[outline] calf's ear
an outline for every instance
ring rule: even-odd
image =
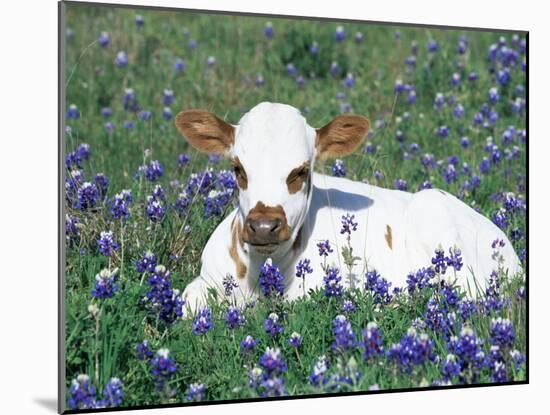
[[[325,160],[330,158],[343,157],[353,153],[363,141],[369,129],[369,122],[367,118],[359,115],[341,115],[334,118],[331,122],[320,128],[316,129],[317,134],[316,139],[316,150],[317,158],[321,160]]]
[[[220,119],[214,114],[204,110],[194,109],[180,112],[175,119],[175,124],[178,130],[194,148],[204,153],[211,154],[226,155],[231,147],[234,143],[235,128],[230,124]]]

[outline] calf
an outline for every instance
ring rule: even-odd
[[[204,110],[191,110],[178,113],[175,123],[180,132],[198,151],[223,155],[231,160],[239,189],[238,207],[228,215],[216,229],[203,249],[201,274],[187,286],[183,296],[192,309],[204,304],[208,287],[224,292],[223,280],[229,273],[238,285],[232,294],[239,303],[259,296],[258,279],[260,268],[269,257],[284,275],[285,298],[294,299],[311,289],[323,285],[323,272],[316,262],[318,258],[317,243],[328,239],[334,250],[327,260],[348,274],[340,249],[349,242],[340,232],[340,218],[347,213],[354,214],[358,229],[350,234],[354,255],[361,259],[352,268],[350,281],[361,278],[366,270],[376,270],[394,286],[405,286],[408,273],[430,264],[436,248],[458,247],[461,251],[464,265],[456,275],[459,283],[466,289],[483,288],[488,277],[496,265],[492,255],[491,242],[498,238],[506,242],[501,251],[504,268],[513,274],[521,270],[519,259],[505,234],[489,220],[450,194],[435,188],[414,193],[386,189],[342,178],[336,178],[313,172],[316,161],[349,155],[361,144],[369,129],[368,119],[357,115],[340,115],[321,128],[312,128],[297,109],[287,105],[263,102],[243,116],[238,125],[232,125]],[[304,258],[311,259],[314,272],[303,279],[295,278],[297,262]]]

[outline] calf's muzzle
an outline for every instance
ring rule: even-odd
[[[269,207],[258,201],[256,206],[249,212],[245,220],[243,228],[243,240],[251,245],[260,246],[265,246],[276,245],[289,239],[290,237],[290,228],[288,225],[285,213],[281,206]]]

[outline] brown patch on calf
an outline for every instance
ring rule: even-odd
[[[331,158],[347,156],[355,151],[363,141],[369,129],[369,122],[366,117],[355,115],[340,115],[324,126],[316,130],[317,134],[316,139],[317,158],[323,160]]]
[[[294,194],[301,190],[305,181],[307,186],[307,184],[309,177],[309,162],[307,161],[301,165],[295,168],[291,171],[287,177],[286,182],[288,188],[289,194]]]
[[[242,190],[246,190],[248,185],[248,181],[246,172],[240,161],[238,157],[234,157],[231,161],[236,178],[239,186]]]
[[[266,206],[263,202],[259,201],[254,208],[251,209],[248,214],[246,220],[267,219],[280,220],[280,230],[277,236],[278,241],[281,242],[288,240],[291,235],[291,230],[288,224],[285,212],[281,205],[277,205],[273,207]],[[251,239],[246,226],[245,226],[242,233],[242,237],[244,241],[248,241]]]
[[[237,245],[241,240],[240,238],[240,234],[238,221],[234,218],[232,225],[232,239],[230,249],[229,251],[231,259],[235,262],[237,277],[242,280],[245,276],[247,271],[247,267],[240,258],[238,254]]]
[[[386,225],[386,233],[384,236],[388,246],[390,249],[391,251],[392,247],[392,228],[388,225]]]
[[[187,140],[192,146],[203,153],[225,155],[234,143],[234,138],[235,130],[232,125],[222,120],[212,113],[207,111],[194,109],[185,111],[178,113],[175,119],[175,124],[178,130]]]

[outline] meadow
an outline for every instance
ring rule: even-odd
[[[499,264],[500,241],[493,242],[495,269],[486,292],[473,301],[446,279],[461,262],[436,251],[432,263],[410,275],[406,287],[391,287],[376,273],[367,273],[363,289],[319,289],[292,303],[277,295],[261,295],[259,300],[237,309],[227,298],[211,292],[210,307],[193,316],[186,308],[180,292],[199,274],[201,251],[213,230],[234,207],[238,190],[229,161],[200,154],[188,146],[174,126],[174,116],[183,109],[204,108],[233,123],[260,101],[284,102],[300,109],[312,126],[322,126],[340,113],[351,112],[368,116],[372,129],[360,150],[345,159],[320,163],[317,168],[325,173],[413,192],[432,187],[446,190],[487,216],[506,232],[526,268],[526,154],[526,39],[524,34],[257,17],[194,14],[187,12],[117,9],[66,4],[65,126],[63,138],[65,181],[65,350],[67,408],[82,409],[265,397],[526,381],[526,275],[505,275]],[[281,278],[275,264],[258,270],[259,275]],[[314,272],[322,272],[321,264],[331,255],[309,259]]]

